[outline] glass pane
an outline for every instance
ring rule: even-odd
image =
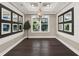
[[[37,18],[33,18],[33,26],[32,24],[33,28],[33,31],[40,31],[40,20]]]
[[[63,30],[63,24],[59,24],[59,30]]]
[[[72,23],[65,23],[64,26],[64,31],[68,32],[72,32]]]
[[[18,30],[18,25],[17,24],[13,24],[12,26],[12,30],[13,32],[17,32]]]
[[[22,29],[22,24],[19,24],[19,30],[20,32],[23,28]]]
[[[63,22],[63,16],[59,16],[59,23],[62,22]]]
[[[18,15],[14,13],[13,14],[13,18],[11,19],[15,22],[18,22]]]
[[[64,15],[64,22],[69,21],[73,20],[72,19],[72,12],[71,11],[67,13]]]
[[[19,23],[22,23],[23,21],[22,17],[20,15],[19,17]]]
[[[41,31],[48,31],[48,18],[42,18],[41,21]]]
[[[2,8],[2,20],[6,20],[11,21],[11,12],[9,10]]]
[[[6,34],[11,32],[11,24],[9,23],[1,23],[1,34]]]

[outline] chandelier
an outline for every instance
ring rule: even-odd
[[[41,18],[43,14],[43,12],[42,3],[40,1],[38,5],[38,10],[37,14],[39,18]]]

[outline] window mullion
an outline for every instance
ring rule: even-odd
[[[41,18],[40,20],[40,33],[41,31]]]

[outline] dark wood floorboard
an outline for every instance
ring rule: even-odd
[[[47,38],[49,39],[45,38],[47,39],[42,38],[44,39],[40,38],[39,39],[37,38],[33,39],[35,38],[31,38],[27,40],[27,39],[24,40],[19,44],[7,53],[3,56],[78,56],[76,54],[69,49],[64,45],[57,40],[58,39],[52,38],[51,39]]]

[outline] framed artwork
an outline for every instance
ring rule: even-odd
[[[23,27],[22,24],[19,24],[19,31],[22,31]]]
[[[11,24],[9,23],[1,23],[1,35],[9,33],[11,33]]]
[[[19,23],[23,23],[23,19],[22,16],[19,16]]]
[[[59,31],[63,31],[63,14],[62,14],[58,16],[58,29]]]
[[[72,32],[72,23],[65,23],[64,26],[64,31],[68,32]]]
[[[12,32],[17,32],[18,30],[18,24],[12,24]]]
[[[61,31],[63,31],[63,24],[59,24],[58,30],[59,29]]]
[[[70,11],[64,14],[64,22],[71,21],[72,19],[72,11]]]
[[[12,13],[12,17],[13,15],[12,20],[14,22],[18,22],[18,15],[16,13]]]
[[[62,15],[58,17],[59,21],[60,22],[58,23],[63,22],[63,15]]]
[[[61,15],[63,16],[58,16],[58,22],[59,20],[58,25],[58,31],[59,31],[73,35],[74,35],[74,8],[72,8],[62,14]]]
[[[4,8],[1,8],[2,12],[1,16],[2,15],[1,19],[3,20],[10,21],[11,21],[11,11],[8,10]]]
[[[19,21],[19,16],[23,17],[21,15],[14,11],[5,6],[1,4],[0,5],[0,17],[1,15],[0,20],[0,38],[4,37],[17,33],[22,32],[22,21],[20,24]],[[19,23],[20,25],[18,25]],[[19,30],[18,27],[19,26]],[[21,31],[19,31],[20,29]]]

